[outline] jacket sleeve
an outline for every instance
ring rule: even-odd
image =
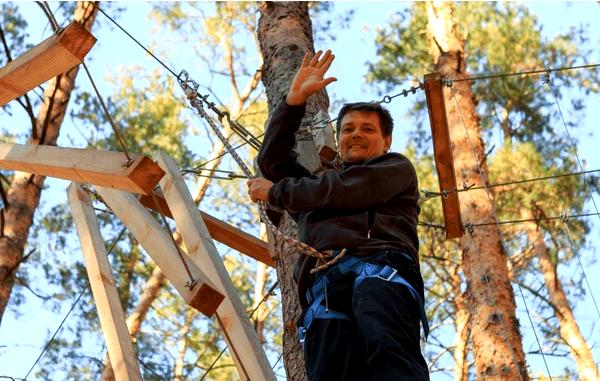
[[[293,150],[295,145],[295,134],[298,130],[302,119],[305,113],[305,105],[293,106],[287,105],[284,98],[275,110],[268,124],[263,142],[259,151],[257,158],[257,162],[263,177],[273,182],[277,182],[284,178],[289,177],[298,178],[311,175],[311,173],[297,161],[298,154]]]
[[[408,159],[404,158],[400,160],[388,160],[360,165],[355,165],[341,172],[330,170],[324,171],[321,177],[314,176],[298,178],[287,177],[272,186],[269,192],[269,200],[271,204],[278,206],[292,213],[298,213],[321,209],[335,210],[337,211],[365,209],[385,203],[396,195],[411,189],[417,186],[416,175],[414,168]]]

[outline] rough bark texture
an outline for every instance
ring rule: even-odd
[[[528,378],[518,321],[516,317],[514,296],[509,280],[506,259],[499,229],[495,224],[476,228],[462,237],[460,243],[463,254],[463,267],[468,284],[467,295],[470,309],[474,356],[477,380],[527,380]],[[476,113],[474,100],[469,81],[454,82],[452,88],[445,88],[446,109],[452,143],[457,183],[480,186],[484,184],[479,172],[476,159],[480,165],[485,179],[488,174],[478,117]],[[453,19],[451,3],[428,2],[428,32],[431,39],[431,51],[435,64],[435,70],[443,76],[458,79],[467,77],[465,70],[464,41],[457,35]],[[463,222],[473,224],[495,222],[493,194],[487,194],[485,190],[476,190],[460,194],[460,200]]]
[[[0,236],[0,322],[8,303],[15,280],[15,275],[22,259],[24,250],[35,211],[38,205],[45,178],[21,172],[16,172],[13,177],[7,193],[7,205],[5,205],[5,219],[4,230]],[[35,138],[29,139],[28,144],[56,145],[61,125],[65,115],[70,96],[75,84],[75,79],[79,70],[79,65],[49,81],[44,92],[43,102],[35,121]],[[92,2],[79,2],[74,13],[74,20],[79,21],[87,30],[91,30],[97,11]]]
[[[299,2],[265,2],[260,4],[261,16],[259,20],[257,32],[264,63],[262,73],[270,111],[283,100],[289,88],[292,79],[301,63],[305,52],[314,52],[311,21],[308,14],[307,3]],[[283,357],[288,381],[306,380],[303,357],[296,330],[296,321],[300,313],[296,285],[291,274],[299,254],[290,249],[283,242],[269,237],[275,249],[275,257],[282,298],[284,327],[283,340]],[[319,166],[317,151],[314,142],[299,142],[296,149],[299,155],[301,163],[311,170],[316,170]],[[328,101],[327,93],[323,92],[312,96],[308,101],[306,114],[302,128],[320,111],[327,113]],[[278,226],[287,234],[293,236],[297,235],[295,223],[286,215]]]
[[[558,275],[556,266],[552,261],[541,231],[535,222],[529,221],[524,225],[530,241],[533,245],[535,255],[539,262],[539,266],[543,276],[550,302],[559,323],[559,330],[561,339],[566,343],[571,353],[576,364],[579,375],[581,381],[590,381],[600,379],[600,375],[591,351],[580,331]],[[521,208],[520,214],[522,219],[533,219],[534,215],[530,209],[526,208]]]
[[[451,276],[451,280],[454,297],[455,314],[454,318],[455,332],[455,336],[453,345],[454,371],[454,381],[468,381],[469,372],[468,353],[468,343],[470,336],[470,316],[468,308],[467,295],[461,291],[461,287],[462,281],[460,277],[457,273],[458,268],[454,268]]]

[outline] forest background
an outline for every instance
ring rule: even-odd
[[[260,135],[266,116],[266,101],[260,82],[253,89],[252,80],[261,64],[253,33],[258,15],[252,2],[230,9],[210,3],[185,4],[105,3],[107,12],[176,71],[186,69],[217,102],[232,110],[243,125]],[[173,154],[183,168],[191,168],[215,157],[215,139],[199,118],[187,109],[185,98],[168,73],[111,24],[102,14],[98,14],[92,32],[99,40],[86,61],[115,119],[123,129],[130,151],[150,153],[159,147]],[[13,294],[0,324],[0,376],[24,377],[87,282],[78,242],[66,205],[66,182],[48,178],[25,252],[33,253],[20,266]],[[410,19],[409,3],[352,3],[318,3],[311,9],[316,48],[331,48],[337,57],[331,71],[339,80],[329,90],[331,116],[347,101],[374,100],[412,86],[423,72],[413,68],[420,60],[415,42],[406,43],[404,61],[391,62],[396,72],[383,64],[388,57],[380,37]],[[145,379],[198,379],[223,347],[223,341],[210,321],[187,312],[168,287],[164,287],[148,314],[136,343]],[[103,369],[105,351],[90,293],[86,293],[29,379],[96,379]],[[560,3],[534,2],[520,5],[538,19],[530,28],[539,29],[543,39],[550,42],[560,35],[569,35],[564,52],[573,56],[575,64],[599,62],[600,27],[594,21],[600,10],[595,2]],[[539,284],[533,271],[524,274],[521,280],[534,291],[525,294],[527,308],[517,294],[517,311],[531,375],[548,376],[528,315],[532,318],[553,378],[574,379],[577,372],[565,346],[555,339],[553,314],[534,293]],[[576,139],[587,169],[599,169],[598,136],[593,131],[599,117],[598,70],[587,73],[588,85],[571,85],[558,89],[565,119]],[[58,141],[58,146],[117,148],[109,126],[100,112],[88,80],[80,73]],[[428,122],[418,103],[425,99],[421,91],[413,96],[396,98],[388,105],[396,121],[393,149],[421,158],[419,174],[423,189],[437,190],[431,177],[432,163],[426,159],[432,144],[427,140]],[[245,194],[245,179],[213,180],[199,207],[253,234],[260,235],[256,213]],[[580,327],[597,361],[600,356],[598,315],[577,261],[571,254],[556,262]],[[0,21],[16,55],[50,35],[49,23],[36,3],[1,3]],[[150,261],[135,244],[133,237],[125,236],[114,251],[113,264],[124,304],[131,312],[153,270]],[[218,246],[248,308],[258,301],[275,281],[275,272],[261,273],[253,261]],[[432,368],[432,380],[453,378],[451,309],[431,315],[437,330],[424,348]],[[600,220],[594,216],[576,230],[576,249],[597,301],[600,287],[600,268],[596,261]],[[262,312],[265,348],[274,367],[283,379],[278,295],[270,297]],[[25,142],[28,136],[28,117],[14,101],[0,113],[0,131],[3,141]],[[484,136],[490,159],[501,156],[506,137],[491,128]],[[224,356],[206,379],[237,379],[229,357]],[[530,166],[526,152],[520,162],[507,166],[513,173],[496,176],[505,180],[531,176],[518,165]],[[544,126],[563,136],[562,122],[556,115],[555,105],[545,103],[550,118]],[[122,225],[103,215],[103,234],[109,242],[119,234]],[[72,6],[50,3],[62,25],[72,18]],[[515,253],[523,249],[512,225],[506,229]],[[430,311],[445,302],[444,294],[430,294]],[[594,211],[586,196],[574,200],[581,211]],[[500,208],[519,201],[508,199],[499,200],[499,218],[512,216]],[[219,165],[219,169],[241,173],[227,157]],[[243,147],[241,151],[249,164],[256,152]],[[440,286],[435,275],[428,273],[430,290]],[[515,35],[512,40],[516,48],[526,36]],[[570,161],[569,151],[551,153]],[[192,190],[198,187],[197,179],[188,175]],[[433,211],[424,216],[439,219],[440,214]],[[436,247],[436,242],[427,242],[425,248]],[[232,73],[226,64],[231,57]],[[503,52],[510,56],[509,45]]]

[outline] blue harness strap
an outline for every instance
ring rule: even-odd
[[[329,281],[327,275],[332,269],[336,268],[343,274],[351,272],[357,275],[354,281],[353,292],[366,278],[378,278],[389,282],[402,284],[407,288],[414,299],[418,302],[420,309],[420,316],[426,340],[429,333],[429,327],[424,307],[424,303],[421,297],[411,284],[398,274],[397,270],[387,265],[383,266],[365,262],[353,256],[345,256],[326,273],[316,280],[312,287],[307,291],[306,296],[309,306],[305,314],[302,325],[299,329],[300,343],[304,342],[306,332],[315,319],[340,319],[352,321],[352,317],[348,314],[332,310],[321,304],[327,297],[327,285]]]

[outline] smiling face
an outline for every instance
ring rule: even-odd
[[[339,135],[339,150],[342,161],[347,162],[356,162],[363,161],[374,158],[383,154],[389,150],[391,143],[391,136],[384,137],[380,123],[379,115],[375,112],[367,111],[349,111],[344,116],[341,122],[341,127]]]

